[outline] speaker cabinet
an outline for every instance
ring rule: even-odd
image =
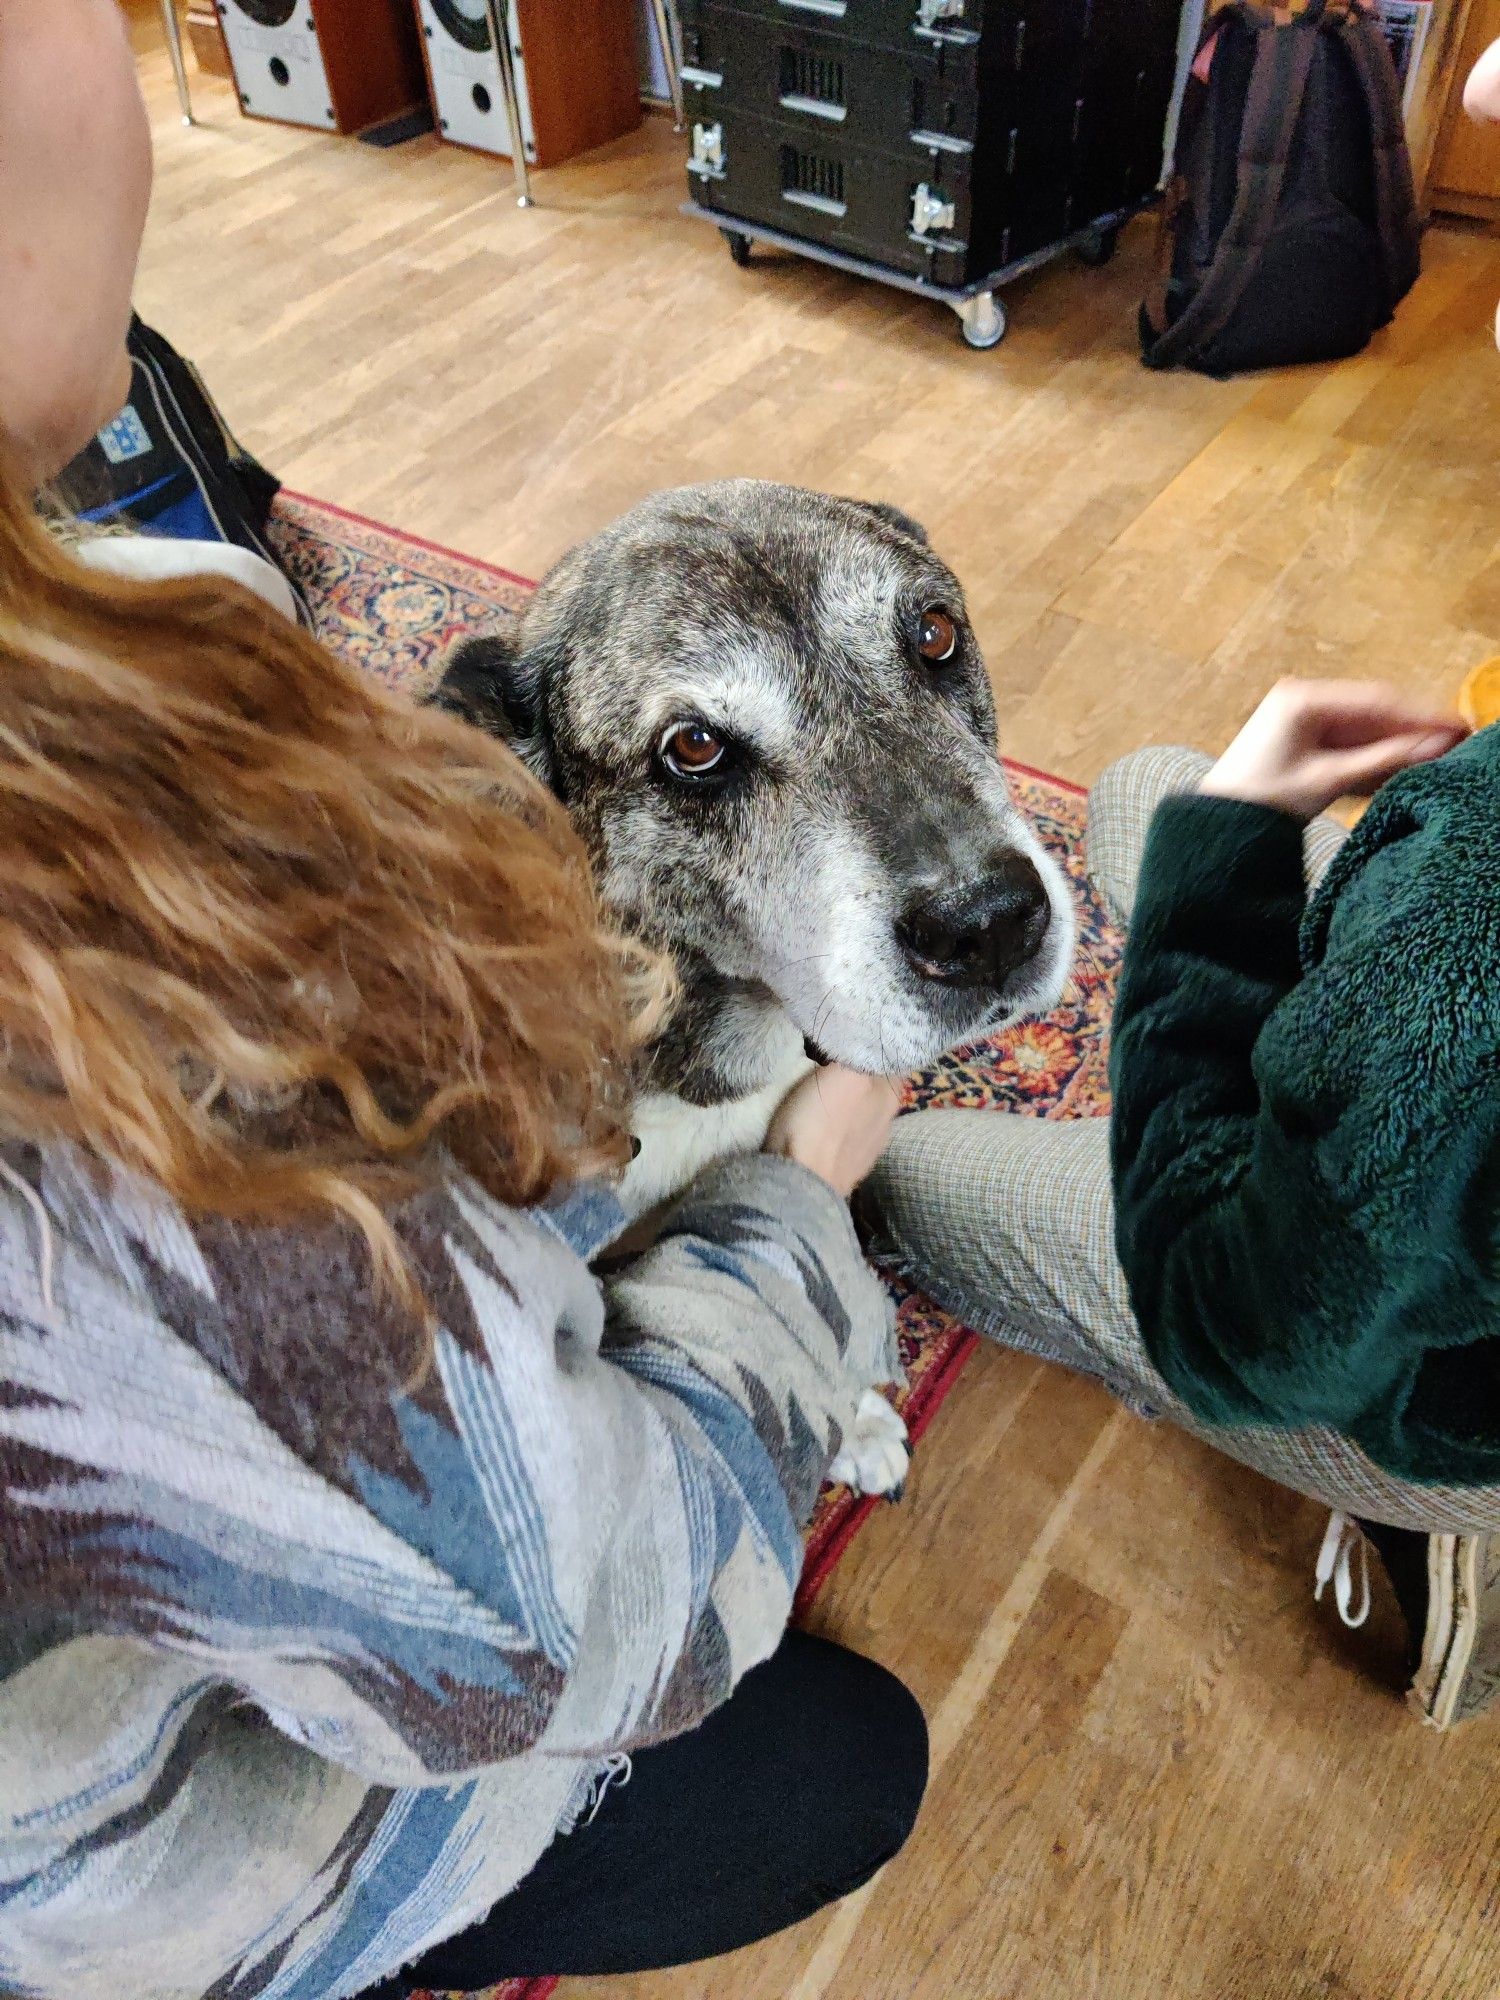
[[[633,0],[499,0],[498,13],[508,24],[526,160],[543,168],[635,130],[642,118]],[[452,143],[512,158],[514,140],[507,123],[505,97],[485,0],[415,0],[439,136]]]
[[[241,106],[248,115],[341,133],[355,132],[413,108],[423,102],[423,75],[419,44],[407,0],[218,0],[218,12]]]

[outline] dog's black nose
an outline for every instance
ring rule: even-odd
[[[911,966],[922,979],[957,987],[1002,988],[1010,975],[1036,955],[1050,925],[1051,907],[1041,876],[1032,861],[1018,852],[1002,856],[980,879],[963,887],[930,894],[911,904],[896,922],[896,939]]]

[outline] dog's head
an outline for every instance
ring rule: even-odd
[[[566,803],[593,856],[604,898],[630,928],[743,993],[770,993],[814,1047],[856,1068],[894,1073],[929,1062],[952,1045],[1056,1001],[1071,953],[1072,913],[1061,876],[1012,802],[996,752],[993,696],[958,584],[914,523],[893,510],[757,481],[730,481],[658,494],[566,557],[542,583],[512,640],[478,639],[455,654],[436,699],[506,738]]]

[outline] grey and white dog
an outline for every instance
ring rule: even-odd
[[[562,559],[541,584],[512,637],[473,639],[454,652],[434,699],[506,738],[565,803],[592,856],[603,898],[626,928],[671,954],[682,976],[683,1004],[649,1058],[635,1125],[642,1149],[624,1184],[627,1206],[640,1215],[677,1192],[711,1159],[759,1146],[780,1099],[816,1059],[892,1075],[928,1064],[951,1047],[1055,1004],[1071,958],[1073,921],[1062,876],[1011,799],[997,753],[994,699],[958,584],[915,523],[896,510],[765,482],[736,480],[659,493]]]

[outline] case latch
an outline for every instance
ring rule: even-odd
[[[924,181],[914,191],[912,203],[911,231],[914,236],[923,237],[931,233],[952,231],[956,220],[956,204],[935,194]]]
[[[688,164],[690,171],[702,177],[714,177],[723,175],[725,165],[722,125],[716,122],[712,124],[695,123],[692,129],[692,150]]]

